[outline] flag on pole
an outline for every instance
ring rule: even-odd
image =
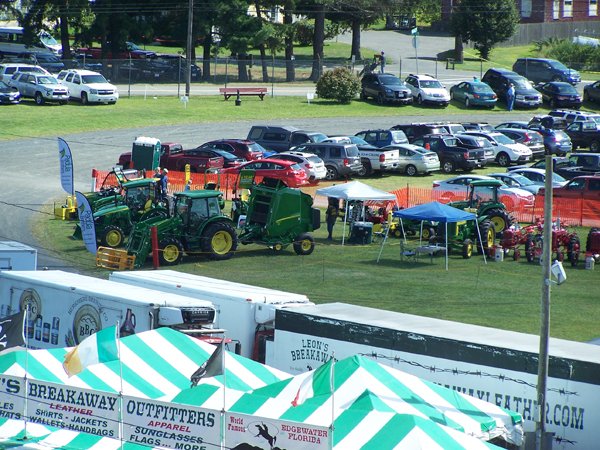
[[[329,361],[308,375],[302,382],[296,394],[295,398],[291,402],[294,407],[298,406],[303,403],[306,399],[323,395],[331,395],[334,389],[333,382],[333,375],[334,359],[332,356]]]
[[[76,375],[91,365],[113,361],[119,359],[119,355],[117,339],[117,327],[113,326],[94,333],[85,339],[77,346],[64,356],[63,366],[68,376]]]
[[[224,374],[224,358],[225,354],[224,349],[224,340],[221,341],[212,354],[194,373],[190,378],[191,383],[191,387],[196,386],[201,379]]]
[[[58,137],[59,160],[60,166],[60,170],[61,186],[71,197],[74,193],[74,188],[73,165],[72,154],[70,149],[67,143],[62,139]]]
[[[24,325],[26,314],[26,309],[24,309],[16,314],[0,319],[0,352],[9,348],[19,346],[25,345],[24,329]]]

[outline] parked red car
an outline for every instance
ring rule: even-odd
[[[257,177],[267,177],[282,180],[288,187],[298,187],[306,185],[309,181],[306,173],[299,164],[290,161],[274,159],[265,159],[263,160],[251,161],[241,165],[241,166],[223,169],[221,173],[228,174],[238,174],[242,170],[254,170]]]
[[[241,139],[221,139],[208,142],[198,148],[211,147],[226,151],[233,154],[239,158],[243,158],[247,161],[252,161],[265,157],[264,153],[266,150],[259,144],[253,141]]]

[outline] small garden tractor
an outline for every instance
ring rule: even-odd
[[[203,254],[212,260],[224,260],[233,257],[237,248],[238,239],[231,219],[221,213],[222,194],[218,190],[195,190],[176,193],[174,197],[173,213],[168,217],[156,215],[136,223],[129,237],[126,249],[114,249],[106,247],[100,247],[97,252],[97,266],[115,270],[139,268],[143,266],[152,250],[151,229],[156,226],[160,265],[167,266],[179,264],[185,254]]]
[[[166,218],[168,214],[168,203],[157,198],[157,185],[160,181],[156,178],[145,178],[123,183],[123,201],[106,205],[94,212],[94,222],[96,230],[96,235],[101,245],[113,248],[121,247],[125,243],[125,238],[133,229],[135,223],[154,217]]]
[[[452,223],[447,223],[448,237],[448,253],[452,250],[461,252],[462,256],[467,259],[472,257],[474,249],[480,253],[485,252],[489,257],[491,249],[495,246],[496,234],[493,223],[487,219],[481,220],[477,219]],[[445,245],[446,241],[445,233],[447,228],[445,223],[438,223],[435,234],[429,241],[436,244]],[[478,237],[481,236],[481,244]]]

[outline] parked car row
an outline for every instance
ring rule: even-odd
[[[117,87],[109,83],[102,74],[84,69],[70,69],[62,70],[55,76],[41,67],[24,63],[9,63],[0,65],[1,90],[6,94],[0,97],[0,103],[18,103],[21,98],[33,98],[36,104],[41,105],[47,102],[56,102],[60,104],[65,104],[71,99],[76,99],[84,105],[91,103],[115,104],[119,96]],[[14,94],[15,89],[20,95]]]

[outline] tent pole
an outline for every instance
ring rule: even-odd
[[[342,246],[344,245],[346,232],[347,219],[349,206],[349,202],[346,198],[346,204],[344,220],[344,224],[342,238]]]
[[[448,229],[447,225],[448,223],[446,220],[445,225],[445,238],[446,242],[445,249],[445,257],[446,269],[448,272]]]
[[[379,254],[377,259],[377,263],[379,262],[382,252],[384,246],[387,240],[389,229],[390,224],[388,222],[388,226],[386,227],[386,231],[384,235],[384,237],[381,244]]]
[[[487,262],[485,251],[484,249],[480,231],[480,229],[477,223],[476,223],[479,240],[481,250],[483,255],[485,265]],[[476,219],[475,221],[476,222]]]

